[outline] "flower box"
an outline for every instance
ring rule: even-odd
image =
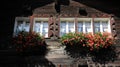
[[[37,33],[33,32],[29,33],[29,32],[22,31],[17,35],[12,38],[13,49],[14,47],[15,49],[18,54],[25,55],[45,55],[45,54],[47,50],[46,46],[47,46],[45,42],[44,38]]]
[[[69,33],[61,37],[61,41],[62,45],[66,46],[66,47],[65,49],[68,54],[69,55],[74,58],[79,58],[84,57],[84,58],[89,56],[92,57],[93,61],[98,62],[105,63],[107,61],[114,60],[116,56],[115,48],[114,44],[114,40],[111,35],[111,34],[104,32],[106,33],[97,33],[93,34],[89,33],[86,34],[82,33]]]

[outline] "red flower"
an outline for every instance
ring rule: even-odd
[[[24,31],[21,32],[16,36],[13,37],[13,42],[12,42],[14,46],[15,46],[17,51],[23,51],[23,48],[26,49],[33,46],[39,46],[46,45],[42,43],[44,43],[44,38],[42,37],[38,34],[34,32],[31,33],[27,32],[22,32]],[[18,50],[18,48],[19,48],[19,49]]]

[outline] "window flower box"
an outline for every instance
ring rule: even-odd
[[[38,34],[34,32],[29,33],[29,32],[22,31],[20,32],[19,33],[19,34],[13,37],[12,40],[13,48],[15,48],[15,49],[18,54],[27,55],[45,55],[47,49],[46,46],[47,46],[43,37]]]
[[[66,46],[65,49],[68,55],[70,55],[72,57],[76,58],[81,57],[85,57],[87,54],[89,49],[90,48],[86,46],[87,42],[86,44],[86,40],[89,40],[84,36],[87,34],[79,33],[70,33],[63,35],[61,38],[61,43]]]
[[[114,40],[110,34],[108,33],[97,33],[93,34],[89,33],[86,34],[82,33],[69,33],[61,37],[61,41],[62,45],[65,45],[66,47],[65,49],[69,56],[70,55],[72,57],[77,58],[84,57],[88,57],[88,56],[92,57],[93,61],[104,63],[107,61],[114,60],[116,56],[116,54],[114,44]]]

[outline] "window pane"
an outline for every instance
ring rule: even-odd
[[[83,22],[78,22],[78,27],[83,27]]]
[[[91,22],[85,22],[85,27],[91,27]]]
[[[16,32],[18,33],[18,32],[23,30],[23,21],[18,21],[17,26]]]
[[[78,32],[83,32],[83,27],[78,27]]]
[[[48,22],[46,21],[43,22],[43,27],[46,28],[48,28]]]
[[[108,22],[106,21],[102,21],[102,26],[104,27],[108,27]]]
[[[85,23],[85,32],[87,33],[92,32],[91,27],[91,22],[87,21]]]
[[[48,37],[48,22],[43,22],[43,27],[42,34],[44,37]]]
[[[100,32],[100,27],[95,27],[95,32]]]
[[[79,20],[78,25],[78,32],[83,32],[83,22],[80,22]]]
[[[88,33],[92,32],[91,27],[86,27],[85,29],[86,33]]]
[[[26,23],[24,27],[24,30],[28,32],[29,32],[30,24],[31,23],[27,22]]]
[[[60,36],[64,36],[62,35],[66,34],[66,22],[64,21],[62,21],[60,25]]]
[[[74,32],[74,22],[68,22],[68,32]]]
[[[103,32],[108,32],[108,27],[103,27]]]
[[[34,30],[36,32],[40,32],[40,27],[41,23],[42,22],[38,21],[35,23]]]
[[[94,32],[100,32],[100,23],[101,22],[98,21],[94,22]]]
[[[64,21],[62,21],[60,26],[63,28],[64,27],[65,29],[66,25],[66,22]]]
[[[107,21],[103,21],[102,24],[103,33],[104,32],[108,32],[108,22]]]
[[[99,22],[94,22],[94,27],[100,27],[100,22],[98,21]]]

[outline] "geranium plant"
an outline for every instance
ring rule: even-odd
[[[88,52],[88,48],[86,44],[87,44],[86,40],[88,40],[86,36],[86,34],[82,33],[69,33],[61,37],[61,43],[67,47],[65,48],[66,52],[72,57],[76,57],[74,58],[81,57],[85,57],[87,52]]]
[[[81,33],[69,33],[61,37],[61,41],[62,45],[66,46],[65,50],[66,50],[67,53],[71,56],[76,58],[81,57],[85,57],[90,56],[95,60],[98,62],[103,62],[107,61],[112,60],[116,57],[116,54],[114,50],[115,50],[114,47],[114,37],[113,39],[110,33],[106,33],[106,32],[104,33],[94,33],[96,34],[88,33],[87,34]]]
[[[29,32],[21,31],[21,32],[19,32],[19,34],[13,37],[12,39],[12,44],[13,44],[13,46],[16,49],[17,52],[34,52],[35,53],[35,52],[39,52],[41,54],[41,52],[44,53],[45,50],[46,50],[46,44],[44,38],[38,34],[39,33],[31,32],[30,34]],[[42,52],[43,51],[43,52]]]
[[[99,33],[91,34],[87,34],[86,36],[88,40],[85,42],[88,44],[85,44],[89,47],[90,47],[91,52],[93,50],[98,50],[102,48],[106,48],[113,45],[114,44],[114,40],[110,34],[111,33],[105,33],[107,32],[103,33]]]
[[[92,58],[94,62],[105,63],[109,61],[113,61],[117,56],[115,50],[114,42],[114,38],[112,37],[110,33],[105,32],[103,33],[99,33],[91,34],[87,34],[86,36],[88,39],[88,41],[85,41],[88,43],[86,44],[89,48],[89,54]]]

